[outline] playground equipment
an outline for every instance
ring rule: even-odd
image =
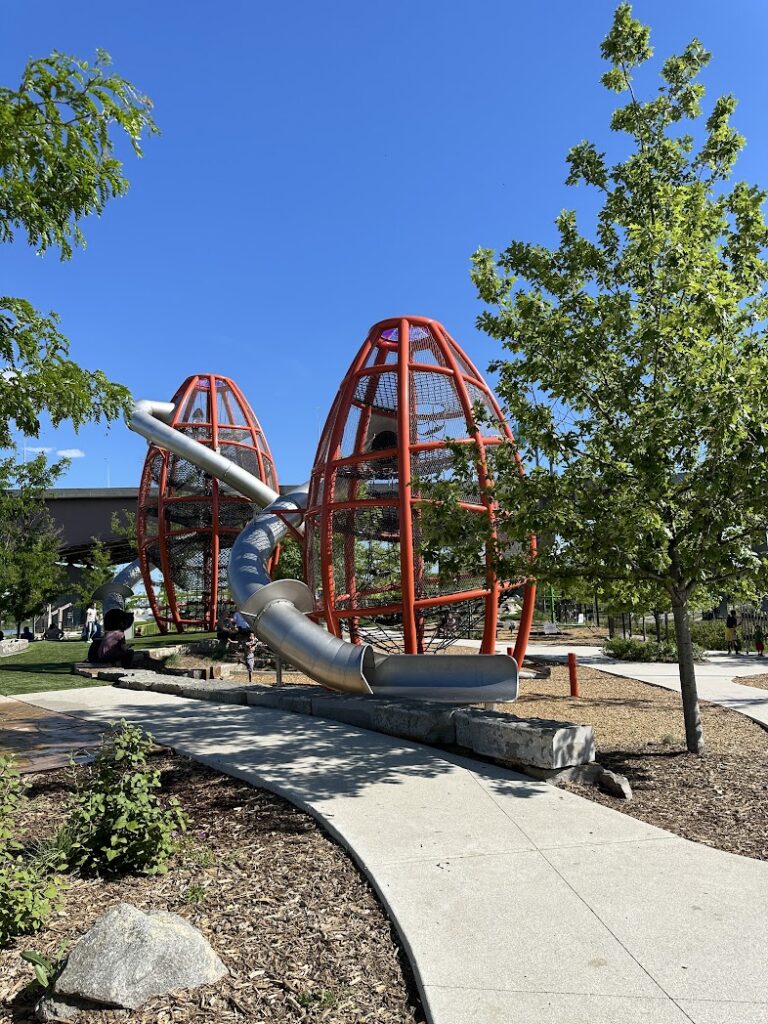
[[[383,321],[373,327],[346,377],[325,427],[309,484],[280,497],[273,468],[269,481],[218,449],[211,434],[201,432],[214,418],[190,420],[185,388],[191,380],[224,380],[213,376],[189,378],[172,403],[137,402],[130,427],[144,436],[165,459],[157,468],[188,464],[200,472],[184,472],[181,493],[173,492],[170,512],[157,484],[157,519],[176,513],[175,505],[195,504],[213,479],[218,481],[218,496],[235,492],[263,509],[238,534],[227,555],[230,594],[260,639],[286,660],[331,689],[381,696],[409,696],[457,703],[514,700],[533,611],[534,587],[526,585],[514,657],[493,654],[499,585],[486,566],[450,593],[442,586],[435,568],[421,564],[418,553],[419,499],[412,481],[451,472],[449,440],[477,443],[478,487],[463,505],[472,513],[493,516],[486,486],[485,450],[503,440],[502,436],[481,436],[473,422],[472,405],[481,401],[500,422],[500,412],[481,376],[440,324],[430,319],[412,317]],[[270,581],[269,563],[276,546],[289,530],[301,535],[306,517],[308,534],[307,573],[318,594],[297,580]],[[483,606],[483,653],[471,656],[446,654],[437,659],[424,652],[450,644],[460,633],[472,604]],[[379,544],[378,558],[394,562],[385,586],[368,584],[359,569],[359,545]],[[145,536],[146,563],[167,559],[157,535]],[[198,530],[184,524],[165,533],[165,545]],[[149,471],[147,494],[154,502],[153,471]],[[311,619],[324,618],[328,629]],[[350,640],[342,639],[342,621]]]
[[[482,631],[482,653],[494,653],[500,593],[520,583],[503,587],[489,566],[482,563],[450,583],[436,565],[427,565],[420,552],[419,533],[429,482],[447,478],[452,470],[453,456],[449,443],[476,445],[476,481],[465,489],[460,506],[466,514],[494,519],[494,506],[488,490],[487,450],[512,437],[495,399],[476,368],[441,324],[419,316],[385,320],[373,326],[347,373],[322,433],[312,472],[306,516],[305,575],[319,614],[331,633],[389,651],[419,654],[440,650],[460,637]],[[500,424],[503,435],[487,424],[482,430],[475,423],[474,411],[478,406],[487,413],[488,424]]]
[[[152,442],[144,466],[139,493],[137,527],[140,568],[153,614],[163,633],[172,624],[179,632],[188,626],[212,630],[226,605],[221,596],[226,593],[229,551],[238,533],[253,515],[250,497],[237,492],[224,478],[209,472],[200,464]],[[244,396],[232,380],[216,375],[194,375],[187,378],[174,395],[167,411],[169,429],[229,460],[246,478],[263,481],[272,491],[277,489],[277,474],[264,434]],[[139,409],[134,416],[134,430],[147,422],[141,412],[151,416],[151,442],[157,437],[157,405],[152,411]],[[167,606],[161,604],[151,572],[153,566],[160,568]]]

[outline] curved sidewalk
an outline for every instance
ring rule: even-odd
[[[441,1024],[764,1024],[768,1021],[768,864],[708,849],[584,799],[514,773],[338,723],[263,709],[222,705],[145,692],[97,687],[23,696],[24,702],[100,724],[123,717],[152,731],[159,741],[236,777],[277,792],[315,816],[350,851],[378,891],[398,929],[415,971],[429,1020]]]
[[[698,693],[700,700],[711,702],[741,713],[768,728],[768,690],[748,685],[749,676],[768,673],[768,658],[746,655],[711,654],[695,667]],[[541,645],[531,644],[528,649],[528,657],[565,663],[569,651],[577,655],[579,663],[611,674],[644,682],[670,690],[681,692],[677,663],[637,663],[616,661],[609,658],[596,646]],[[744,683],[733,682],[735,676],[743,679]]]

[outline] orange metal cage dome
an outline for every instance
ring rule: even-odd
[[[234,540],[253,514],[253,503],[185,459],[152,444],[145,460],[139,493],[137,527],[140,566],[152,611],[162,632],[171,627],[180,632],[187,628],[214,629],[218,616],[235,608],[226,597],[229,553]],[[213,374],[199,374],[187,377],[172,399],[175,409],[170,425],[199,443],[217,451],[277,491],[279,486],[273,460],[262,430],[242,392],[231,379]],[[160,569],[165,596],[163,600],[151,575],[152,569]]]
[[[488,495],[487,450],[512,437],[489,387],[462,350],[439,322],[415,316],[382,321],[373,326],[345,377],[322,433],[312,472],[306,518],[305,573],[315,597],[317,613],[332,633],[385,650],[415,654],[438,650],[462,636],[481,635],[483,653],[494,653],[499,600],[502,592],[523,584],[503,586],[485,565],[446,585],[435,566],[426,565],[420,552],[418,480],[449,479],[453,467],[449,442],[477,443],[476,481],[461,501],[463,509],[494,519],[494,506]],[[515,652],[519,664],[524,654],[533,610],[534,587],[527,585]],[[483,405],[504,434],[481,433],[475,423],[472,407]]]

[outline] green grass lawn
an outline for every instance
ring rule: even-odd
[[[0,659],[0,695],[9,696],[40,691],[75,688],[106,684],[99,680],[93,680],[72,674],[72,664],[86,659],[88,643],[80,641],[35,641],[22,654]],[[191,634],[143,637],[131,642],[131,646],[138,650],[209,638],[216,634],[189,633]]]

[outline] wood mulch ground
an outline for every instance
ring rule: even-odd
[[[393,930],[373,891],[345,853],[307,816],[279,798],[222,775],[189,760],[163,752],[158,755],[165,794],[177,796],[193,820],[168,875],[150,878],[134,876],[116,880],[71,878],[63,908],[40,934],[17,939],[11,947],[0,951],[0,1020],[3,1024],[32,1022],[34,998],[30,966],[19,958],[20,951],[31,948],[52,956],[63,941],[75,942],[102,913],[121,900],[145,910],[167,910],[182,915],[205,934],[231,973],[216,985],[153,1000],[138,1010],[89,1013],[88,1024],[119,1020],[137,1024],[170,1024],[174,1022],[325,1022],[329,1024],[411,1024],[424,1021],[410,969],[394,937]],[[70,769],[29,776],[32,786],[23,818],[24,840],[50,835],[63,820],[63,805],[74,781]]]
[[[751,686],[763,689],[768,689],[768,674],[762,674],[760,675],[736,676],[733,681],[739,684],[744,685]]]
[[[516,715],[567,720],[594,726],[598,762],[628,778],[634,794],[630,803],[611,797],[590,786],[564,784],[564,788],[687,838],[719,849],[758,859],[768,859],[768,731],[744,716],[709,703],[700,703],[706,748],[702,757],[686,752],[680,695],[654,686],[579,666],[580,698],[570,698],[567,667],[556,666],[547,680],[521,680],[520,695],[515,703],[498,707]]]

